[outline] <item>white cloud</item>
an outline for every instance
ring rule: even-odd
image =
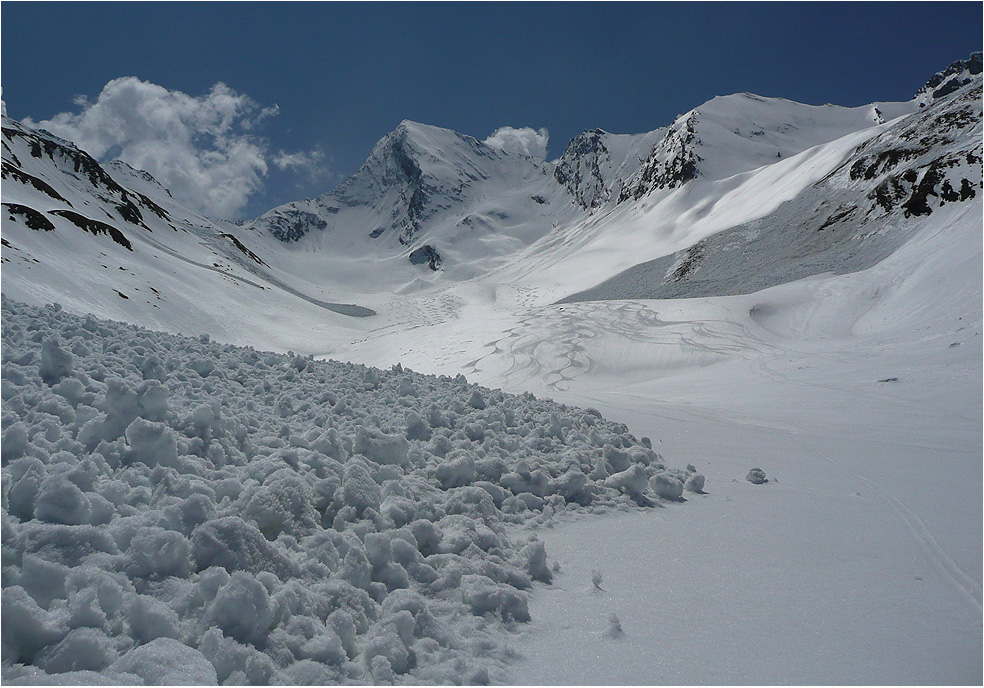
[[[325,155],[320,149],[307,152],[302,152],[288,153],[284,151],[279,151],[271,157],[271,161],[281,170],[294,169],[301,169],[315,171],[321,167],[325,160]]]
[[[315,154],[279,152],[271,156],[266,139],[248,133],[264,120],[277,114],[278,107],[260,108],[253,100],[219,82],[205,96],[195,97],[132,77],[122,77],[107,83],[94,103],[80,96],[74,101],[82,110],[77,113],[66,112],[36,123],[26,119],[25,124],[46,129],[73,142],[100,160],[119,158],[134,167],[148,171],[173,193],[174,197],[195,210],[221,218],[236,218],[243,210],[250,196],[261,189],[271,161],[278,169],[295,168]]]
[[[514,152],[541,159],[545,158],[549,136],[546,128],[535,130],[529,127],[516,128],[510,127],[501,127],[483,142],[487,145],[509,152]]]

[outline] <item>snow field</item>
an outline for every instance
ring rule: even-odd
[[[513,527],[551,524],[562,512],[600,512],[624,505],[650,505],[702,483],[693,469],[667,471],[651,443],[595,412],[478,387],[458,378],[424,376],[395,366],[390,370],[262,352],[69,314],[56,305],[37,308],[3,299],[2,389],[2,652],[5,683],[305,684],[390,682],[483,683],[502,679],[512,655],[507,639],[515,624],[530,621],[528,595],[535,582],[549,583],[553,576],[543,543]]]

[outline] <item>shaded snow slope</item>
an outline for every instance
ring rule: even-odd
[[[469,385],[463,378],[436,377],[265,353],[70,315],[57,306],[40,309],[3,300],[3,670],[5,683],[36,682],[51,673],[58,682],[275,683],[393,682],[397,677],[448,684],[500,680],[509,657],[508,630],[530,619],[526,599],[534,581],[549,583],[553,576],[541,542],[508,535],[507,524],[537,523],[541,528],[563,513],[659,503],[649,480],[686,481],[693,472],[665,469],[658,453],[598,413]]]

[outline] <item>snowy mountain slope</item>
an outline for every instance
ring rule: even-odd
[[[708,179],[722,179],[766,165],[816,146],[912,112],[917,106],[913,103],[878,103],[852,108],[830,105],[810,106],[779,98],[766,98],[748,92],[715,98],[678,118],[657,144],[635,178],[627,184],[620,199],[638,198],[657,189],[670,188],[699,176]]]
[[[414,190],[393,161],[378,165],[400,189],[380,208],[338,209],[352,220],[285,245],[261,224],[228,230],[261,260],[255,270],[302,294],[366,304],[378,312],[373,318],[344,318],[273,288],[255,293],[195,276],[201,269],[162,253],[173,287],[202,288],[163,315],[130,300],[93,298],[83,290],[104,284],[88,275],[88,245],[108,246],[121,264],[131,253],[107,236],[78,232],[79,248],[49,241],[73,228],[56,214],[52,233],[26,229],[26,220],[3,213],[3,233],[69,275],[22,260],[4,244],[5,291],[36,304],[55,299],[80,312],[111,308],[129,321],[214,334],[216,339],[388,367],[397,362],[431,374],[467,373],[469,381],[594,408],[654,440],[658,452],[696,463],[707,478],[707,493],[655,513],[630,512],[608,520],[572,519],[541,535],[561,565],[553,586],[533,586],[530,624],[510,649],[489,659],[492,680],[535,684],[616,681],[623,683],[981,683],[982,193],[960,200],[963,183],[980,179],[980,96],[964,98],[972,117],[962,124],[954,106],[974,85],[946,86],[974,75],[974,59],[951,69],[911,103],[845,110],[736,96],[724,101],[751,114],[757,129],[721,119],[710,103],[698,109],[688,143],[685,118],[670,146],[654,144],[662,152],[693,151],[694,177],[619,200],[644,163],[615,137],[598,135],[613,165],[595,144],[587,145],[576,185],[561,185],[551,164],[477,156],[473,145],[450,133],[432,132],[433,161],[417,163],[426,188],[416,246],[398,243]],[[709,247],[681,277],[677,298],[556,302],[644,262],[669,256],[667,270],[697,242]],[[261,358],[236,365],[257,370],[254,408],[236,392],[226,395],[246,415],[259,414],[249,439],[282,433],[274,390],[304,358]],[[5,413],[10,385],[45,402],[30,419],[51,425],[41,414],[68,412],[34,370],[37,344],[16,327],[16,344],[5,348]],[[197,383],[199,358],[251,356],[187,340],[175,346],[174,395],[201,403],[231,380],[223,368]],[[441,649],[381,617],[377,645],[398,661],[402,642],[453,663],[457,647]],[[225,672],[270,666],[214,634],[205,649]],[[302,679],[316,669],[298,658],[306,625],[297,623],[270,648]],[[352,413],[379,427],[400,420],[399,375],[378,373],[393,398],[375,415],[356,405]],[[17,595],[18,610],[32,612],[41,640],[68,629],[62,617]],[[121,186],[146,194],[172,215],[181,215],[138,174],[107,166]],[[188,218],[185,232],[164,235],[207,245],[219,224]],[[431,239],[443,260],[436,272],[407,258]],[[65,210],[29,184],[15,182],[23,204]],[[121,344],[119,368],[132,378],[142,353]],[[287,400],[310,417],[328,409],[314,395]],[[78,335],[70,314],[26,315]],[[141,251],[141,235],[107,205],[115,226]],[[743,479],[751,466],[762,466],[771,482],[754,486]],[[171,419],[171,431],[194,433],[195,419]],[[18,305],[4,311],[4,331],[28,310]],[[515,171],[513,188],[495,181],[500,165]],[[139,346],[160,346],[159,334],[134,334]],[[451,241],[464,212],[474,229]],[[368,237],[381,217],[391,222],[377,241]],[[657,155],[652,179],[675,157]],[[74,205],[93,200],[56,187]],[[741,250],[756,258],[746,266],[729,257]],[[198,612],[179,605],[180,620],[194,622]],[[209,265],[207,249],[189,245],[202,265]],[[600,567],[605,579],[596,592],[591,569]],[[466,677],[470,666],[431,679]],[[91,354],[79,351],[80,367],[91,368]],[[103,391],[94,373],[89,394]],[[34,449],[48,440],[32,431]],[[844,202],[856,210],[837,218]],[[611,633],[615,613],[623,634]]]
[[[746,293],[823,272],[846,273],[865,269],[879,263],[925,226],[939,223],[933,212],[967,214],[981,189],[981,80],[979,76],[914,115],[899,120],[859,146],[835,170],[768,215],[707,237],[686,249],[634,267],[593,288],[565,298],[563,302],[605,299],[694,297]]]
[[[263,243],[234,225],[207,219],[177,204],[151,176],[118,162],[103,166],[82,150],[43,131],[33,131],[4,116],[3,125],[3,293],[36,303],[56,300],[75,310],[122,318],[149,326],[193,333],[212,332],[245,343],[251,320],[276,318],[281,311],[296,309],[313,322],[326,321],[336,328],[344,328],[345,315],[370,315],[371,310],[331,302],[321,289],[291,286],[292,277],[278,274],[262,259]],[[255,306],[247,312],[238,307],[245,301]]]
[[[875,134],[879,124],[917,109],[916,102],[847,108],[803,105],[779,99],[739,94],[715,99],[680,117],[671,127],[639,135],[615,135],[592,129],[573,139],[562,157],[553,163],[502,150],[456,132],[406,121],[379,142],[361,169],[327,195],[275,208],[242,228],[215,222],[180,209],[155,181],[121,163],[108,168],[128,188],[169,211],[190,234],[154,244],[162,252],[175,242],[170,257],[191,260],[190,266],[264,285],[265,316],[295,309],[307,319],[321,307],[347,314],[366,314],[386,303],[389,293],[427,294],[469,281],[529,281],[549,286],[554,299],[580,289],[566,281],[597,283],[637,263],[690,246],[706,236],[765,215],[782,201],[791,199],[838,164],[850,144]],[[40,274],[46,267],[15,262],[8,267],[19,284],[21,272],[33,272],[15,296],[31,299],[43,282],[68,305],[81,290]],[[234,314],[231,304],[243,298],[230,294],[228,330],[242,334],[258,325],[255,319]],[[185,302],[175,309],[191,328],[195,313],[217,325],[198,303]],[[117,304],[101,313],[139,320],[135,304]],[[150,243],[155,233],[119,225],[118,231]],[[213,276],[191,270],[205,292],[217,292]],[[170,288],[159,283],[124,285],[143,290]],[[149,312],[142,319],[161,325],[167,320]],[[118,223],[130,222],[110,208],[106,215]],[[28,233],[16,250],[42,238]],[[339,306],[346,301],[369,305],[371,310]],[[24,153],[7,162],[14,170]],[[345,322],[342,327],[363,330],[364,326]],[[169,269],[174,276],[189,267]]]
[[[267,231],[291,245],[292,255],[281,267],[318,279],[318,275],[344,270],[332,257],[385,260],[385,287],[451,283],[477,277],[503,264],[524,249],[538,250],[537,241],[550,241],[566,229],[579,228],[594,213],[610,213],[617,202],[640,198],[657,189],[671,189],[692,178],[718,180],[777,162],[777,153],[788,156],[916,110],[916,103],[892,104],[880,103],[858,108],[818,107],[744,94],[715,99],[679,118],[673,126],[639,135],[615,135],[591,129],[573,139],[555,164],[495,149],[468,136],[407,121],[378,143],[362,169],[331,192],[313,200],[292,203],[270,211],[251,225],[254,230]],[[406,262],[442,272],[436,276],[407,266]],[[624,220],[618,214],[610,220],[612,226]]]

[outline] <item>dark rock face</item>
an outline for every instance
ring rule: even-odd
[[[610,160],[610,153],[604,143],[605,132],[600,129],[584,131],[570,142],[554,171],[554,178],[558,183],[566,188],[576,202],[584,209],[599,207],[610,195],[601,168],[602,163]]]
[[[417,265],[426,263],[431,270],[437,271],[441,264],[442,258],[436,248],[430,245],[425,245],[416,249],[409,254],[409,259],[412,264]]]
[[[297,241],[312,229],[324,230],[328,226],[327,222],[315,214],[295,209],[283,210],[265,218],[270,232],[278,239],[286,243]]]
[[[936,206],[969,200],[976,196],[975,185],[966,177],[948,178],[952,175],[966,172],[950,172],[981,164],[978,154],[979,142],[962,146],[958,143],[967,138],[966,132],[980,123],[981,86],[968,86],[950,102],[920,112],[893,138],[879,136],[858,148],[855,159],[847,172],[851,181],[877,181],[876,186],[867,194],[874,206],[887,214],[900,207],[905,218],[930,215]]]
[[[700,142],[695,130],[700,113],[694,110],[684,122],[676,124],[655,147],[635,179],[621,191],[619,202],[631,199],[637,200],[643,196],[657,189],[673,189],[699,176],[698,164],[701,159],[694,149]]]
[[[97,236],[101,234],[105,234],[109,236],[117,243],[132,251],[132,247],[131,243],[121,231],[114,227],[106,223],[88,218],[76,212],[67,210],[52,210],[50,214],[64,217],[81,229]]]
[[[30,207],[14,203],[3,203],[12,217],[18,215],[24,217],[24,223],[28,228],[38,231],[53,231],[55,228],[54,224],[42,213]]]
[[[973,52],[969,59],[956,61],[929,79],[925,85],[917,92],[916,97],[925,95],[932,101],[952,94],[971,81],[972,77],[982,73],[982,52]]]

